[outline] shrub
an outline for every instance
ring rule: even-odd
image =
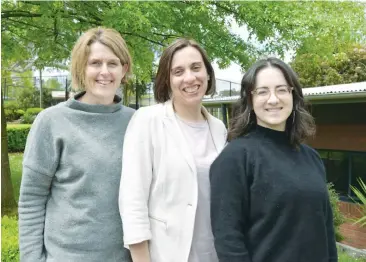
[[[8,149],[9,152],[20,152],[24,151],[25,146],[27,137],[31,127],[31,125],[26,124],[28,125],[11,125],[7,126]]]
[[[360,209],[361,217],[355,222],[357,223],[362,227],[366,227],[366,185],[364,181],[362,179],[358,178],[359,186],[360,184],[360,189],[357,188],[353,186],[351,186],[351,188],[354,193],[360,201],[361,203],[359,206],[359,211]]]
[[[32,124],[37,115],[44,109],[40,108],[28,108],[24,114],[21,122],[24,124]]]
[[[14,217],[3,216],[1,219],[1,261],[4,262],[16,262],[20,261],[19,255],[18,236],[18,224],[17,219],[18,218]]]
[[[25,114],[24,110],[19,109],[19,105],[14,101],[6,101],[6,103],[4,103],[4,110],[6,121],[10,122],[11,121],[17,120]]]
[[[338,194],[333,187],[333,185],[332,183],[328,183],[328,188],[330,201],[333,213],[333,221],[335,233],[336,241],[339,242],[343,240],[344,238],[340,232],[340,225],[344,223],[345,221],[345,219],[342,213],[340,212],[338,204],[339,199],[339,195]]]
[[[40,97],[39,93],[40,93],[39,89],[37,89],[33,87],[23,87],[25,88],[21,88],[20,92],[18,93],[16,98],[18,102],[20,108],[25,109],[39,106],[40,104]],[[43,88],[42,91],[42,105],[45,109],[46,108],[52,105],[52,99],[51,90],[47,89],[48,88]]]

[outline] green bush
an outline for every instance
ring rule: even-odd
[[[6,121],[9,122],[20,119],[24,114],[25,113],[24,110],[19,109],[19,106],[17,102],[13,101],[6,101],[6,103],[4,103],[4,110]]]
[[[18,225],[17,218],[15,217],[11,217],[3,216],[1,219],[1,261],[4,262],[16,262],[20,261],[19,255],[18,236]]]
[[[40,90],[35,88],[31,86],[27,87],[21,88],[20,92],[18,93],[16,98],[20,108],[23,109],[31,108],[40,106]],[[47,89],[48,88],[43,88],[42,91],[42,107],[46,108],[52,105],[52,99],[51,90]]]
[[[11,125],[7,126],[8,149],[9,152],[20,152],[24,151],[25,146],[27,137],[31,127],[31,125],[27,124],[29,125]]]
[[[358,224],[362,227],[366,227],[366,183],[360,178],[357,179],[360,186],[360,189],[354,186],[351,186],[351,188],[354,193],[357,197],[361,203],[359,205],[359,209],[361,213],[361,217],[355,221]]]
[[[40,108],[28,108],[24,114],[21,122],[24,124],[32,124],[37,115],[44,109]]]
[[[340,225],[344,223],[345,221],[345,219],[342,213],[340,212],[338,204],[339,199],[339,195],[338,194],[335,190],[332,183],[328,183],[328,188],[330,201],[333,213],[333,221],[335,232],[336,241],[339,242],[343,240],[344,238],[341,233],[340,230]]]

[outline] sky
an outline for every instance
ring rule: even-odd
[[[238,64],[234,63],[231,63],[230,67],[221,70],[215,62],[213,65],[215,72],[216,78],[218,79],[227,80],[236,83],[240,83],[243,75],[244,75],[244,72],[242,72],[241,68]],[[243,40],[250,41],[253,45],[258,46],[262,45],[260,43],[254,39],[249,39],[249,34],[248,29],[244,26],[240,26],[234,21],[232,21],[230,31],[235,34],[240,36],[240,38],[245,39]],[[284,61],[287,63],[291,61],[291,57],[295,51],[291,50],[286,52],[285,51]]]

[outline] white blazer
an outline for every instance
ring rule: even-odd
[[[149,240],[149,246],[151,262],[187,262],[189,255],[192,241],[198,193],[197,172],[193,156],[178,125],[171,100],[164,103],[141,108],[134,114],[128,126],[124,139],[124,143],[122,163],[122,174],[120,188],[119,205],[123,226],[125,247],[134,244]],[[225,144],[227,132],[223,122],[209,114],[203,106],[202,111],[207,120],[217,151],[221,152]]]

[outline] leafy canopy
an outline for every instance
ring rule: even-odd
[[[15,63],[24,64],[30,63],[37,68],[49,66],[60,67],[68,61],[71,50],[77,38],[86,30],[92,27],[103,26],[114,28],[120,32],[127,41],[134,60],[134,72],[138,81],[149,81],[155,72],[154,62],[161,53],[163,48],[175,38],[184,36],[193,38],[203,45],[212,60],[216,60],[220,67],[226,67],[232,62],[236,62],[244,69],[262,54],[274,53],[283,56],[286,51],[292,49],[298,54],[310,53],[323,54],[341,50],[350,43],[365,41],[366,32],[365,11],[366,3],[350,2],[255,2],[233,1],[115,1],[16,1],[4,0],[2,4],[2,62],[5,67]],[[245,39],[229,30],[233,22],[246,28]]]
[[[343,84],[366,81],[366,45],[353,45],[344,51],[336,53],[329,57],[324,56],[312,53],[298,55],[291,64],[294,70],[298,73],[300,82],[305,87],[310,87]]]

